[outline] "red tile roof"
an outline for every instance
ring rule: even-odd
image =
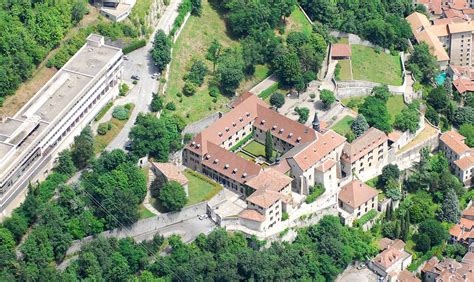
[[[292,180],[292,178],[272,168],[269,168],[262,171],[256,176],[253,177],[245,184],[256,190],[267,189],[279,192],[290,184]]]
[[[351,50],[351,46],[348,44],[333,44],[331,48],[331,56],[334,57],[351,57],[352,53]]]
[[[308,170],[310,168],[326,157],[332,151],[343,144],[346,139],[332,130],[329,130],[322,135],[318,134],[318,139],[314,141],[305,148],[299,152],[294,155],[293,158],[300,168],[304,171]]]
[[[453,130],[445,132],[441,135],[440,140],[453,151],[457,154],[459,155],[465,153],[465,152],[470,150],[470,148],[464,143],[465,137]]]
[[[319,171],[323,172],[323,173],[327,171],[333,167],[335,164],[336,166],[336,161],[332,160],[333,159],[329,159],[325,161],[322,164],[316,168]]]
[[[269,189],[259,189],[253,193],[246,199],[247,201],[265,209],[269,208],[271,206],[282,198],[282,194],[276,192]]]
[[[252,209],[244,209],[239,215],[239,217],[245,219],[254,221],[261,222],[265,221],[265,216],[261,214],[257,211]]]
[[[459,78],[453,81],[453,84],[458,92],[461,94],[462,94],[467,91],[471,91],[470,92],[474,91],[474,81],[464,78]]]
[[[388,140],[388,138],[386,134],[378,129],[373,127],[370,128],[370,129],[351,143],[346,143],[343,149],[343,153],[341,157],[344,160],[351,162],[353,162],[363,157],[371,151]]]
[[[341,190],[338,197],[340,201],[344,202],[346,204],[355,209],[370,200],[374,197],[378,195],[379,192],[375,189],[370,187],[364,183],[359,180],[355,179],[349,183],[344,186]]]
[[[159,163],[153,162],[152,165],[157,169],[162,172],[164,176],[169,180],[167,181],[175,181],[182,185],[184,185],[188,184],[188,180],[181,171],[178,167],[173,164],[169,163]]]

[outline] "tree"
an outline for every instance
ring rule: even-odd
[[[408,108],[403,109],[401,113],[396,116],[394,124],[394,127],[404,132],[408,131],[411,133],[416,133],[416,132],[420,127],[420,114],[418,111],[418,107],[412,103],[408,107]]]
[[[385,193],[387,197],[395,201],[397,201],[401,199],[402,198],[399,182],[394,179],[389,179],[384,187]]]
[[[385,104],[388,100],[390,96],[390,92],[388,86],[384,84],[384,85],[372,87],[374,88],[371,90],[371,94],[375,97],[385,102]]]
[[[425,253],[431,249],[431,241],[430,237],[426,234],[422,234],[417,237],[417,239],[415,249],[420,252]]]
[[[440,222],[434,219],[429,219],[420,223],[419,228],[419,234],[425,234],[429,236],[431,240],[431,245],[434,246],[438,245],[448,238],[448,233],[444,228]]]
[[[320,92],[320,98],[323,103],[325,108],[329,108],[336,100],[336,99],[333,92],[325,89]]]
[[[273,140],[272,135],[270,131],[268,131],[266,132],[265,145],[265,156],[267,160],[267,161],[271,161],[273,158]]]
[[[186,194],[184,189],[178,182],[174,181],[170,181],[163,186],[160,190],[159,194],[159,198],[162,204],[167,211],[177,211],[182,209],[186,203],[187,199]]]
[[[74,23],[78,23],[83,17],[83,16],[89,12],[87,8],[86,4],[84,0],[77,0],[73,3],[72,10],[72,19]]]
[[[431,219],[435,217],[436,211],[438,208],[438,206],[434,204],[432,198],[426,191],[420,191],[413,195],[415,196],[409,201],[404,200],[404,204],[409,205],[408,210],[410,215],[410,219],[412,223],[419,223],[425,220]]]
[[[464,100],[465,106],[470,106],[468,107],[474,108],[474,92],[468,92],[463,96],[465,97]]]
[[[155,35],[154,44],[151,54],[156,67],[158,68],[159,72],[162,72],[165,68],[167,64],[171,61],[171,42],[163,30],[159,30]]]
[[[299,82],[304,84],[302,75],[300,62],[298,56],[294,50],[283,49],[278,52],[273,60],[272,65],[280,79],[283,84],[292,87],[296,86]]]
[[[445,88],[441,86],[437,86],[439,87],[432,89],[428,95],[427,100],[427,101],[433,108],[439,112],[444,112],[447,107],[448,107],[449,99],[447,95],[446,96]]]
[[[223,54],[219,56],[217,68],[216,73],[216,77],[218,81],[221,88],[225,94],[233,96],[240,83],[240,81],[244,79],[244,63],[242,58],[242,54],[238,50],[226,49]]]
[[[160,95],[156,94],[154,96],[153,94],[152,101],[150,107],[151,111],[154,112],[158,112],[162,110],[163,108],[163,101]]]
[[[407,68],[414,74],[415,78],[425,84],[429,84],[437,73],[438,68],[436,64],[436,59],[430,52],[429,46],[424,42],[414,46],[414,50],[409,60],[408,61]]]
[[[305,107],[296,107],[295,110],[296,114],[297,112],[299,116],[298,122],[305,124],[308,119],[309,115],[309,109]]]
[[[369,128],[369,126],[365,118],[362,114],[359,114],[356,118],[352,123],[351,125],[351,129],[354,134],[356,138],[364,134]]]
[[[346,133],[344,137],[346,138],[347,142],[352,143],[352,141],[353,141],[357,138],[353,132],[351,131],[350,131]]]
[[[195,60],[192,65],[190,69],[188,74],[187,75],[186,74],[184,79],[197,85],[197,86],[201,86],[203,84],[205,76],[207,75],[208,71],[208,69],[204,62],[200,60]]]
[[[57,166],[54,169],[60,173],[70,176],[75,173],[76,169],[74,165],[74,163],[72,159],[71,153],[69,150],[65,150],[59,153],[58,162]]]
[[[397,164],[389,164],[385,166],[384,166],[382,170],[382,173],[380,177],[380,182],[382,186],[385,186],[388,181],[392,179],[398,182],[400,177],[400,171]]]
[[[359,114],[362,114],[366,119],[368,124],[381,130],[387,133],[391,132],[392,128],[390,124],[390,116],[388,112],[387,107],[384,101],[374,96],[370,96],[365,99],[364,103],[360,106],[359,110]]]
[[[428,105],[425,115],[429,122],[436,126],[438,126],[440,121],[438,112],[432,107],[433,106]]]
[[[206,58],[212,62],[213,62],[213,74],[215,71],[215,67],[217,63],[220,56],[221,48],[222,50],[222,45],[215,39],[214,39],[211,44],[207,51]]]
[[[455,126],[459,127],[463,124],[474,124],[474,108],[473,108],[466,106],[464,107],[459,107],[455,112],[453,121],[452,121]]]
[[[196,93],[197,89],[197,87],[194,83],[190,81],[186,81],[182,91],[184,95],[188,96],[192,96]]]
[[[90,126],[86,126],[79,135],[74,138],[74,143],[71,155],[73,161],[75,165],[78,169],[82,169],[86,167],[89,161],[93,158],[94,154],[94,141],[92,132]]]
[[[470,147],[474,147],[474,125],[472,124],[464,123],[466,124],[462,124],[459,130],[459,133],[465,137],[466,137],[465,143]]]
[[[444,201],[442,202],[441,211],[439,215],[439,220],[451,223],[457,223],[460,217],[459,201],[457,196],[453,189],[449,189],[445,194]]]
[[[201,16],[202,11],[202,7],[201,0],[191,0],[191,5],[192,9],[191,10],[191,14],[197,16]]]
[[[272,95],[270,98],[270,104],[276,108],[277,109],[281,108],[285,102],[285,96],[282,94],[278,92],[277,92],[273,94]]]

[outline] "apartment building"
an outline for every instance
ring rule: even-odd
[[[369,262],[368,267],[373,271],[382,277],[385,278],[384,281],[405,281],[401,280],[399,275],[411,264],[412,260],[412,255],[406,251],[404,248],[406,244],[402,240],[396,239],[397,240],[392,240],[388,238],[384,238],[380,240],[379,247],[382,251],[373,259]],[[406,271],[403,275],[407,275]]]
[[[430,48],[431,52],[436,58],[438,63],[442,69],[446,69],[449,64],[463,67],[472,67],[474,64],[472,53],[472,44],[474,28],[474,21],[466,20],[455,21],[451,19],[443,19],[436,21],[432,24],[422,13],[414,12],[406,18],[410,25],[415,38],[419,42],[425,42]]]
[[[473,183],[474,171],[474,150],[466,145],[464,141],[465,137],[461,135],[457,132],[453,130],[444,133],[440,136],[439,149],[445,152],[445,155],[448,160],[449,164],[453,170],[455,175],[467,186],[471,185]]]
[[[353,222],[361,217],[370,211],[377,208],[378,200],[378,196],[379,192],[375,189],[369,186],[357,179],[354,179],[349,183],[343,186],[338,196],[339,216],[346,225],[352,226]]]
[[[341,164],[342,172],[347,176],[354,174],[360,179],[364,181],[368,180],[380,174],[384,166],[388,164],[388,152],[389,148],[388,143],[388,136],[383,132],[376,128],[372,127],[356,139],[351,143],[346,143],[342,149]]]
[[[232,104],[232,110],[216,121],[210,126],[194,137],[192,141],[186,145],[183,151],[183,164],[188,167],[203,174],[216,181],[245,200],[246,207],[239,214],[239,223],[248,228],[258,231],[265,231],[280,222],[283,212],[291,212],[297,203],[293,201],[293,195],[299,195],[300,200],[309,193],[309,187],[319,183],[329,187],[329,192],[336,194],[338,181],[338,164],[345,138],[332,131],[319,132],[277,113],[255,95],[246,92]],[[232,151],[249,137],[264,144],[267,133],[272,134],[273,148],[282,155],[275,163],[262,166],[250,160],[244,159]]]
[[[55,74],[15,116],[2,118],[0,122],[0,210],[5,216],[14,206],[6,207],[19,195],[29,182],[40,177],[50,169],[55,156],[59,150],[68,146],[73,142],[73,137],[78,134],[93,118],[104,105],[118,94],[118,86],[122,73],[122,53],[121,49],[106,45],[102,36],[91,34],[87,39],[87,43]]]
[[[451,236],[451,240],[468,245],[474,242],[474,206],[471,206],[464,210],[458,223],[450,228],[449,232]]]
[[[474,246],[470,245],[467,253],[466,253],[460,262],[454,259],[449,258],[445,258],[441,261],[435,256],[428,260],[424,266],[421,271],[424,282],[437,282],[452,281],[467,282],[474,281]]]

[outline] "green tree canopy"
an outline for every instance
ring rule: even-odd
[[[278,92],[277,92],[273,94],[272,94],[270,98],[270,104],[276,108],[278,109],[282,107],[285,102],[285,97],[282,93]]]
[[[162,204],[167,211],[177,211],[182,209],[187,202],[186,194],[184,189],[178,182],[174,181],[169,181],[163,186],[161,188],[159,192],[159,198]]]
[[[166,66],[171,60],[171,42],[163,30],[159,30],[155,35],[153,49],[151,53],[152,54],[152,58],[156,66],[160,72],[164,70]]]
[[[329,108],[336,100],[334,93],[332,91],[324,89],[320,93],[320,98],[323,103],[325,107],[325,108]]]
[[[79,135],[74,138],[74,143],[72,151],[72,159],[75,165],[79,170],[85,168],[89,161],[93,158],[94,154],[94,141],[92,132],[90,126],[86,126]]]
[[[362,114],[358,114],[356,118],[352,123],[351,125],[351,129],[354,134],[356,138],[364,134],[369,128],[369,126],[365,118]]]
[[[388,112],[387,107],[384,101],[374,96],[368,96],[365,100],[359,109],[359,114],[362,114],[366,119],[368,124],[383,131],[387,133],[391,132],[392,128],[390,124],[390,116]]]

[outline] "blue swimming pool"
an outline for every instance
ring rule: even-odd
[[[443,85],[446,78],[446,73],[444,72],[440,73],[435,79],[437,84],[439,85]]]

